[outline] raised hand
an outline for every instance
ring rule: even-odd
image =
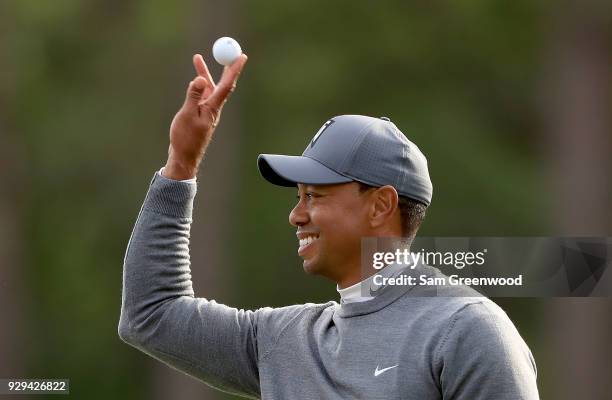
[[[195,177],[208,145],[219,122],[223,106],[235,88],[239,76],[247,60],[247,56],[243,53],[230,67],[225,67],[219,83],[216,85],[200,53],[192,57],[197,76],[189,83],[184,104],[174,117],[170,129],[170,143],[168,159],[162,175],[171,179],[181,180]]]

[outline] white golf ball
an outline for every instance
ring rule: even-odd
[[[218,39],[217,39],[213,45],[213,55],[216,61],[220,64],[226,66],[230,65],[239,57],[242,52],[241,48],[237,41],[229,37],[223,37]]]

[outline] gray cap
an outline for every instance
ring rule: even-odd
[[[377,187],[388,185],[393,186],[399,194],[422,202],[429,206],[431,201],[433,188],[429,175],[426,158],[416,145],[407,139],[405,135],[386,117],[376,118],[358,115],[344,115],[331,118],[320,128],[306,148],[301,156],[260,154],[258,158],[258,168],[264,178],[275,185],[295,187],[297,183],[310,184],[335,184],[356,181]]]

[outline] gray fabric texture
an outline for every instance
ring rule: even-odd
[[[462,400],[497,399],[538,399],[535,362],[529,349],[504,311],[488,298],[469,296],[471,292],[453,293],[453,297],[425,297],[406,287],[395,286],[379,291],[373,300],[340,305],[334,301],[322,304],[305,304],[276,308],[262,308],[252,311],[229,307],[210,299],[195,296],[191,280],[189,250],[190,226],[197,183],[172,181],[155,174],[131,236],[124,261],[122,303],[118,332],[121,339],[147,354],[216,388],[251,398],[274,399],[447,399]],[[428,271],[435,276],[437,270],[433,268]]]

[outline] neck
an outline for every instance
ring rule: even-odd
[[[360,282],[370,277],[380,271],[380,270],[374,268],[372,264],[368,262],[367,266],[362,267],[362,262],[361,257],[358,261],[343,269],[344,273],[332,279],[336,282],[339,289],[344,289]],[[387,238],[381,238],[379,242],[375,243],[375,248],[367,249],[366,253],[370,255],[364,259],[371,260],[374,253],[375,252],[385,251],[393,253],[398,250],[406,250],[410,251],[410,247],[411,241],[407,242],[394,236]]]
[[[368,278],[376,273],[378,271],[373,268],[368,269],[367,273],[364,274],[361,268],[357,268],[350,271],[339,279],[335,280],[337,284],[339,289],[343,289],[349,287],[362,281]]]

